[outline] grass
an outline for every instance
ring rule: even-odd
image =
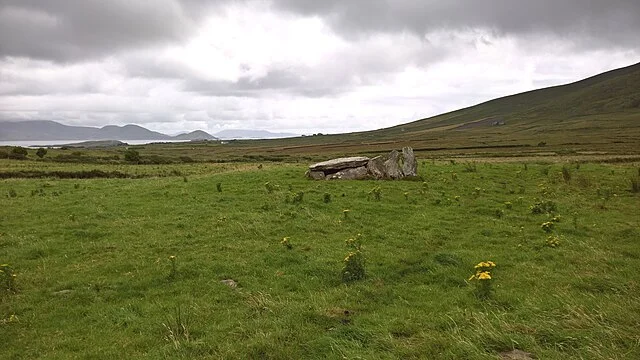
[[[0,180],[0,264],[8,264],[15,276],[15,291],[0,290],[0,358],[93,358],[329,359],[352,358],[381,359],[495,359],[498,353],[516,348],[535,354],[540,359],[587,358],[591,359],[640,358],[640,287],[640,263],[638,194],[633,192],[628,179],[638,177],[637,165],[586,164],[571,168],[571,182],[563,178],[563,164],[473,162],[473,172],[469,163],[420,161],[419,172],[424,181],[312,181],[303,179],[305,164],[258,164],[86,165],[3,160],[0,171],[46,169],[77,171],[96,169],[146,175],[136,179],[33,179],[15,178]],[[349,250],[344,241],[359,235],[365,260],[366,278],[342,283],[343,261]],[[493,261],[491,296],[485,299],[477,297],[469,280],[478,261]],[[555,220],[552,235],[560,239],[555,247],[547,245],[550,235],[541,230],[540,224]],[[546,200],[554,201],[555,210],[533,214],[530,206]],[[282,245],[285,236],[291,248]]]

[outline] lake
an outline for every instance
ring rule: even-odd
[[[0,141],[0,146],[10,146],[33,147],[43,147],[52,146],[52,147],[83,142],[86,141],[98,141],[95,139],[90,140],[49,140],[17,141]],[[190,140],[119,140],[130,145],[140,145],[152,143],[171,142],[187,142]]]

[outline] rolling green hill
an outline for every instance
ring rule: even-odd
[[[316,136],[282,140],[238,142],[232,147],[241,147],[245,153],[260,152],[291,154],[333,154],[372,153],[381,152],[407,145],[412,146],[420,152],[442,152],[460,154],[484,154],[493,155],[537,153],[541,152],[572,153],[603,152],[611,154],[640,154],[640,63],[597,75],[574,83],[541,89],[504,97],[455,111],[405,124],[379,130],[346,134]]]
[[[640,121],[640,63],[631,66],[603,73],[575,83],[536,90],[500,98],[456,111],[398,126],[373,132],[376,135],[381,136],[402,132],[418,132],[424,130],[446,127],[452,125],[460,125],[487,119],[503,120],[505,124],[522,126],[538,124],[543,125],[559,125],[582,121],[596,117],[609,122],[621,122],[635,127]]]

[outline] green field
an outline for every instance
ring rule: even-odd
[[[12,178],[0,180],[0,264],[5,264],[0,293],[0,359],[157,359],[161,358],[268,359],[497,359],[501,352],[518,349],[534,354],[538,359],[640,359],[640,223],[639,164],[544,163],[439,161],[421,158],[418,181],[312,181],[302,178],[307,163],[202,163],[163,165],[71,164],[26,160],[0,160],[1,173],[35,170],[80,172],[89,169],[116,171],[139,178],[104,179]],[[360,239],[366,278],[344,283],[342,274],[348,239]],[[497,264],[490,280],[469,280],[477,263],[491,260]],[[477,284],[489,284],[491,291],[482,295]],[[542,230],[542,223],[553,223],[550,234]],[[236,288],[221,281],[234,280]]]

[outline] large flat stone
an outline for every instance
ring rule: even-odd
[[[352,168],[357,168],[366,165],[369,160],[369,157],[349,157],[345,158],[338,158],[314,164],[309,166],[309,171],[322,171],[328,173],[336,172],[343,169]]]

